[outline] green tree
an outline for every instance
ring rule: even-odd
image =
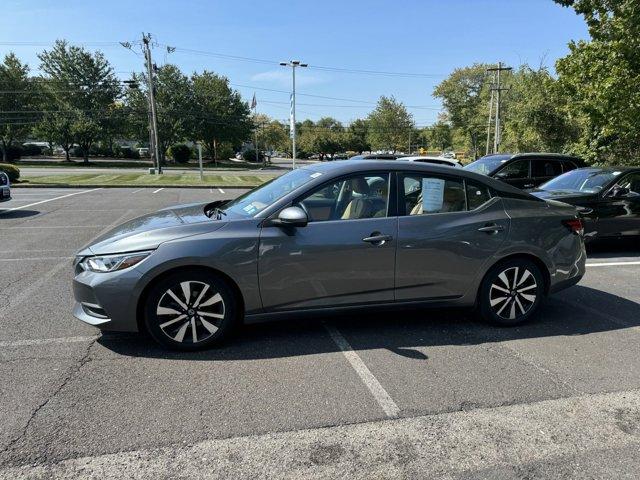
[[[489,95],[489,82],[485,72],[489,65],[483,64],[475,64],[471,66],[457,69],[446,79],[434,88],[433,97],[441,99],[452,127],[464,132],[468,143],[468,147],[474,158],[478,157],[481,147],[486,137],[486,129],[488,113]]]
[[[503,148],[507,151],[541,151],[560,152],[568,148],[569,144],[577,138],[579,128],[577,123],[567,112],[567,100],[556,80],[546,68],[532,69],[526,65],[522,65],[511,77],[510,86],[504,111],[504,116],[502,139]]]
[[[157,118],[159,161],[164,164],[167,151],[170,146],[188,137],[195,140],[197,136],[194,131],[194,126],[200,115],[198,109],[194,106],[191,82],[175,65],[167,64],[157,69],[154,82]],[[148,85],[143,75],[137,74],[131,79],[137,83],[138,88],[128,89],[126,102],[130,117],[132,130],[140,142],[147,142],[149,138],[148,103]]]
[[[66,161],[70,161],[69,154],[70,149],[73,147],[75,135],[73,120],[69,115],[61,115],[51,112],[45,114],[34,128],[34,133],[46,141],[53,151],[54,145],[60,145],[65,153]]]
[[[555,0],[560,4],[572,7],[585,18],[591,37],[590,41],[570,42],[570,54],[556,62],[560,85],[568,98],[569,112],[584,123],[580,137],[573,145],[573,151],[592,161],[640,164],[640,87],[640,10],[637,0]]]
[[[375,109],[370,113],[367,119],[368,123],[368,139],[372,148],[377,149],[388,150],[394,152],[398,150],[403,149],[408,145],[410,135],[414,126],[413,118],[402,103],[397,101],[393,96],[389,97],[381,96]]]
[[[429,144],[439,149],[443,152],[448,148],[452,147],[452,130],[451,126],[447,123],[443,121],[439,121],[430,128],[429,133]]]
[[[371,150],[371,146],[368,140],[368,122],[364,119],[355,119],[349,126],[345,134],[345,139],[344,146],[346,150],[354,151],[360,153]]]
[[[41,62],[40,68],[45,75],[42,85],[46,110],[55,110],[58,117],[68,117],[71,125],[71,134],[83,152],[85,163],[87,163],[90,148],[100,135],[111,108],[121,94],[121,87],[112,67],[101,52],[91,53],[80,47],[71,46],[64,41],[57,41],[51,49],[37,55]],[[64,137],[68,134],[67,129],[69,122],[61,120],[48,123],[47,129],[58,127],[64,129],[55,136]],[[68,160],[70,147],[63,146]]]
[[[24,139],[31,129],[31,122],[34,115],[30,112],[34,107],[34,93],[29,76],[29,67],[21,62],[12,52],[5,56],[3,61],[0,65],[0,88],[8,92],[17,92],[15,93],[0,93],[0,109],[3,113],[4,118],[0,119],[0,146],[2,150],[2,162],[8,162],[7,150],[13,143]]]
[[[253,120],[256,124],[257,132],[258,147],[267,150],[288,151],[290,140],[285,127],[282,123],[276,120],[272,120],[265,115],[259,115]]]
[[[213,159],[217,161],[217,145],[225,141],[239,147],[243,141],[250,139],[254,124],[251,118],[248,104],[243,101],[239,93],[231,88],[227,78],[205,70],[202,74],[195,74],[191,77],[193,92],[193,130],[189,133],[198,140],[202,141],[214,155]]]

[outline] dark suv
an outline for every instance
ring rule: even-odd
[[[487,175],[525,190],[530,190],[563,173],[585,166],[584,162],[579,158],[566,155],[549,153],[523,153],[519,154],[496,154],[484,156],[464,167],[467,170]]]

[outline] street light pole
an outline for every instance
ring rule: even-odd
[[[292,169],[295,169],[296,157],[296,108],[295,110],[296,102],[296,90],[295,73],[296,67],[306,68],[308,65],[297,60],[293,60],[288,62],[280,62],[280,66],[287,66],[292,68],[292,85],[291,108],[291,126],[290,124],[292,143]]]

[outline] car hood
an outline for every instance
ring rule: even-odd
[[[537,189],[529,193],[541,199],[548,200],[556,200],[568,203],[579,202],[591,199],[594,195],[593,193],[579,192],[561,191],[563,190],[553,191]]]
[[[213,231],[222,227],[227,221],[207,217],[204,212],[205,206],[210,207],[213,203],[197,203],[166,208],[153,213],[141,216],[128,221],[117,226],[102,235],[81,250],[78,255],[106,254],[154,249],[164,242],[184,237]]]

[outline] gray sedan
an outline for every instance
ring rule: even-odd
[[[546,295],[579,282],[585,271],[585,254],[581,222],[574,207],[557,202],[546,202],[493,179],[470,172],[414,162],[348,161],[312,165],[292,171],[233,200],[173,207],[129,221],[106,234],[76,254],[74,283],[75,317],[103,330],[146,331],[166,347],[190,350],[210,346],[224,339],[238,323],[291,315],[394,306],[475,306],[485,320],[498,325],[515,325],[530,319]]]

